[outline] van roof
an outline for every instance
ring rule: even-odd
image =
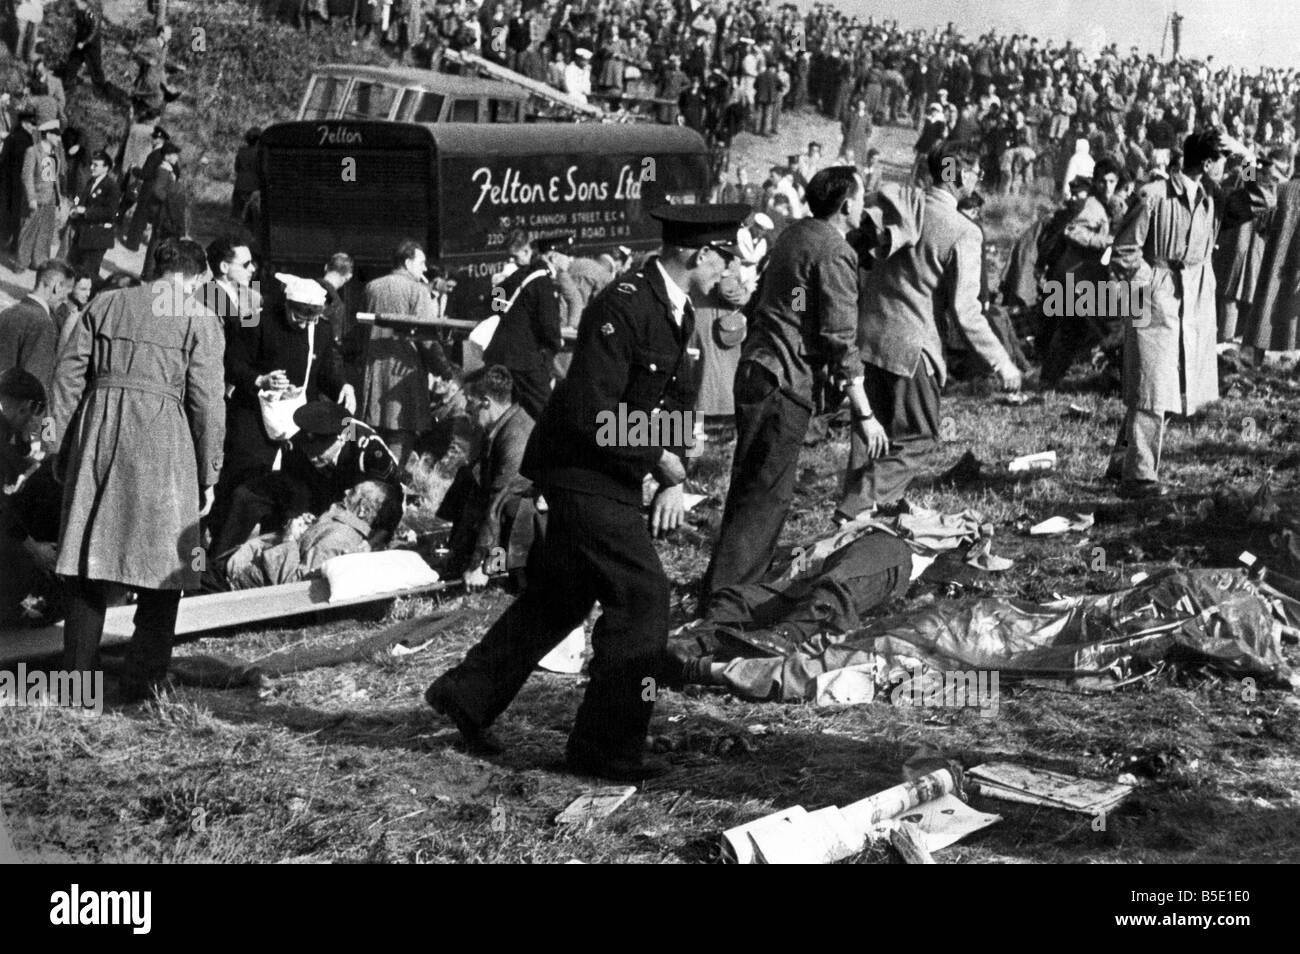
[[[528,92],[496,80],[467,77],[414,68],[399,68],[349,64],[324,64],[313,69],[313,76],[353,77],[405,87],[415,87],[444,94],[467,96],[486,96],[514,100],[524,100],[528,98]]]
[[[699,134],[687,127],[652,124],[551,123],[519,124],[421,124],[433,137],[438,153],[444,156],[478,155],[529,156],[547,148],[565,152],[600,152],[615,149],[625,152],[651,155],[667,153],[707,154],[707,146]]]

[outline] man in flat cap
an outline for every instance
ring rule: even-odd
[[[515,378],[515,400],[536,421],[550,396],[555,356],[562,347],[561,289],[557,279],[571,264],[572,235],[566,234],[538,238],[533,241],[534,254],[529,265],[514,272],[493,289],[491,303],[493,311],[502,317],[484,356],[485,364],[505,366]]]
[[[547,534],[529,556],[526,589],[459,666],[441,676],[425,693],[430,706],[453,720],[467,743],[484,751],[498,747],[487,730],[520,690],[538,661],[587,618],[597,599],[603,610],[592,636],[591,678],[567,746],[567,763],[572,771],[618,780],[639,780],[659,772],[643,762],[643,748],[658,685],[665,672],[670,588],[650,535],[673,531],[683,521],[684,458],[693,435],[694,376],[685,355],[695,322],[690,298],[707,296],[736,252],[735,238],[748,206],[667,206],[653,213],[663,223],[663,250],[638,272],[620,277],[595,297],[583,315],[570,374],[556,388],[529,440],[521,470],[543,493],[549,509]],[[652,471],[659,484],[647,525],[641,509],[643,480]],[[649,420],[652,414],[679,427],[613,428],[610,420]]]

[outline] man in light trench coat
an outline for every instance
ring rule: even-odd
[[[1221,213],[1213,196],[1224,169],[1224,153],[1217,131],[1196,131],[1185,140],[1182,170],[1142,187],[1135,208],[1121,227],[1113,248],[1117,276],[1140,287],[1142,308],[1125,319],[1123,395],[1127,413],[1106,476],[1121,480],[1120,495],[1133,500],[1163,496],[1167,491],[1157,476],[1167,412],[1189,415],[1218,398],[1215,279],[1211,260]]]
[[[197,590],[204,565],[199,518],[210,507],[221,464],[225,425],[223,335],[220,321],[192,297],[207,273],[204,250],[193,241],[169,239],[159,245],[157,259],[161,279],[138,287],[100,293],[83,312],[63,346],[56,366],[47,438],[58,450],[55,471],[63,482],[62,532],[56,569],[67,587],[63,669],[88,673],[95,669],[107,608],[125,588],[136,591],[135,629],[121,678],[122,701],[143,699],[167,676],[181,590]]]

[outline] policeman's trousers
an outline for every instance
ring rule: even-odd
[[[508,707],[540,660],[585,619],[598,599],[603,611],[593,630],[589,685],[576,717],[569,745],[610,758],[640,759],[653,710],[656,692],[665,672],[669,609],[669,584],[639,508],[596,495],[554,488],[544,490],[549,509],[546,538],[532,548],[527,565],[527,588],[468,653],[464,661],[443,678],[465,712],[481,727],[487,727]]]

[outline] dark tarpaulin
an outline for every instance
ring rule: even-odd
[[[994,598],[938,600],[843,633],[827,628],[796,643],[771,637],[773,630],[718,634],[716,630],[696,644],[715,653],[715,662],[734,656],[723,672],[724,683],[741,697],[757,700],[804,701],[814,698],[814,680],[819,674],[855,666],[873,666],[879,684],[888,684],[920,666],[935,670],[996,670],[1002,678],[1060,679],[1073,688],[1103,688],[1150,670],[1163,661],[1207,665],[1231,677],[1253,677],[1263,684],[1291,688],[1293,677],[1282,656],[1278,626],[1271,606],[1239,570],[1161,570],[1132,588],[1100,596],[1080,596],[1045,604]],[[801,604],[794,614],[808,614]]]

